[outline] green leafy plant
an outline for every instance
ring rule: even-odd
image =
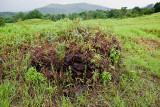
[[[105,81],[107,81],[111,80],[111,74],[108,72],[104,72],[100,75],[102,75],[102,79]]]
[[[99,78],[99,74],[100,74],[98,70],[96,69],[93,74],[93,79],[96,83]]]
[[[99,54],[95,54],[93,60],[92,58],[91,63],[93,63],[98,67],[100,67],[100,62],[102,58],[103,57]]]
[[[72,76],[72,71],[70,67],[69,68],[68,72],[67,70],[66,72],[65,76],[66,74],[66,78],[63,78],[63,84],[65,84],[71,82]]]
[[[65,56],[66,51],[65,44],[66,43],[59,43],[58,42],[56,51],[58,55],[60,60],[62,60]]]
[[[35,85],[38,85],[38,83],[44,83],[45,82],[47,78],[46,77],[42,77],[44,76],[40,73],[38,73],[34,67],[33,67],[29,68],[29,69],[27,73],[25,73],[25,76],[26,80],[27,80]]]
[[[112,78],[111,79],[111,74],[108,72],[104,72],[101,74],[105,88],[106,86],[106,82],[110,81]]]
[[[96,69],[93,73],[93,78],[92,76],[93,80],[93,85],[94,87],[99,78],[99,74],[100,74],[98,69]]]
[[[113,46],[110,51],[110,60],[114,62],[115,63],[117,63],[119,59],[121,54],[119,50],[115,50],[116,46]]]

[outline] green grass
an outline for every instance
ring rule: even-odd
[[[35,68],[30,68],[30,52],[26,52],[25,56],[19,49],[20,44],[25,44],[34,47],[35,43],[40,42],[37,38],[41,37],[40,44],[44,44],[43,40],[53,41],[55,37],[63,35],[67,30],[73,27],[80,26],[74,21],[67,20],[67,19],[55,22],[37,19],[28,20],[11,24],[7,24],[3,27],[0,27],[0,65],[2,61],[3,63],[3,70],[0,71],[0,105],[5,107],[12,106],[25,106],[29,105],[34,106],[65,106],[63,107],[72,106],[115,106],[125,107],[128,106],[160,106],[160,17],[160,13],[135,18],[119,19],[98,19],[82,21],[80,22],[85,26],[91,26],[93,27],[98,26],[105,31],[114,36],[119,40],[122,48],[121,54],[122,56],[121,70],[120,68],[116,78],[120,78],[118,79],[118,83],[109,80],[106,86],[101,87],[101,89],[97,89],[89,90],[82,94],[74,96],[69,96],[67,97],[62,94],[58,94],[58,87],[54,82],[47,80],[39,74],[30,73],[35,77],[28,81],[29,76],[27,77],[25,76],[29,74],[29,67],[31,72]],[[34,78],[36,82],[35,85],[31,86],[32,80]],[[62,57],[64,53],[59,52],[59,56]],[[6,68],[9,66],[11,67],[10,69]],[[5,78],[1,77],[5,74]],[[40,75],[40,78],[35,76]],[[97,91],[94,94],[93,91]],[[39,86],[37,83],[39,81]]]

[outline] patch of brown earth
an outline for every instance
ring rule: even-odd
[[[107,35],[98,28],[87,28],[83,29],[81,28],[77,28],[76,34],[72,34],[72,31],[67,31],[67,33],[55,39],[56,42],[51,43],[47,42],[44,44],[40,46],[35,46],[31,51],[31,58],[30,56],[31,61],[31,65],[35,67],[36,68],[38,72],[42,72],[47,78],[53,79],[55,74],[54,71],[58,71],[59,79],[67,79],[66,72],[72,71],[72,79],[74,80],[77,78],[84,78],[84,81],[86,81],[92,77],[95,70],[97,70],[100,74],[105,71],[111,72],[113,76],[114,74],[110,69],[110,65],[115,65],[114,61],[111,61],[112,57],[110,57],[110,52],[111,48],[115,47],[115,51],[120,51],[121,49],[119,45],[119,42],[111,35]],[[64,43],[63,47],[65,50],[65,52],[61,59],[58,56],[57,49],[58,51],[59,47],[58,43]],[[96,61],[95,55],[97,55],[98,53],[101,57],[97,60]],[[95,62],[91,60],[94,60],[95,57]],[[96,31],[96,33],[93,32]]]

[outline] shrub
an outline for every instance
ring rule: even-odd
[[[156,12],[160,12],[160,2],[157,2],[154,7],[155,11]]]
[[[27,15],[26,13],[26,19],[30,19],[39,18],[41,19],[43,15],[40,11],[36,10],[32,10],[34,11],[30,11]]]
[[[5,24],[5,22],[1,16],[0,18],[0,26],[4,26]]]

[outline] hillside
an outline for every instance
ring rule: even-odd
[[[0,16],[3,17],[11,17],[15,15],[17,13],[15,12],[0,12]]]
[[[154,14],[134,18],[118,19],[99,19],[85,20],[83,21],[79,19],[73,21],[66,19],[55,22],[49,20],[33,19],[23,21],[19,21],[16,23],[8,23],[4,26],[0,28],[0,97],[0,107],[24,106],[65,107],[78,107],[85,106],[90,107],[94,106],[111,107],[160,107],[160,98],[159,100],[160,92],[160,45],[160,13],[156,13]]]
[[[150,4],[144,7],[145,9],[148,8],[153,8],[155,4]]]
[[[51,4],[41,8],[36,9],[38,10],[42,13],[45,14],[49,13],[47,14],[64,14],[75,13],[79,13],[84,11],[95,10],[99,9],[100,10],[110,10],[111,8],[101,6],[95,5],[84,3],[77,3],[73,4],[68,4],[64,5],[58,4]]]

